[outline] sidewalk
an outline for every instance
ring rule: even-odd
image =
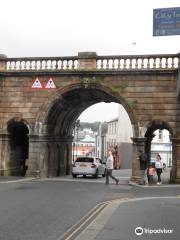
[[[66,176],[64,176],[49,178],[36,178],[34,177],[30,178],[18,176],[0,176],[0,183],[4,183],[4,182],[8,183],[18,181],[26,181],[36,179],[50,181],[65,181],[82,182],[86,182],[91,183],[89,182],[96,183],[105,183],[105,178],[101,177],[99,177],[96,179],[90,176],[88,176],[85,178],[84,178],[81,176],[80,176],[76,178],[72,178],[71,174]],[[119,184],[121,185],[125,185],[129,183],[131,179],[132,170],[130,169],[122,169],[120,170],[114,170],[113,173],[119,180]],[[170,169],[166,168],[162,175],[162,180],[163,184],[167,184],[169,183]],[[157,182],[157,178],[155,174],[154,179],[155,184]],[[110,177],[110,184],[114,184],[114,182]]]
[[[106,179],[103,177],[99,176],[98,178],[94,178],[93,176],[86,176],[85,178],[82,176],[78,176],[77,178],[73,178],[72,175],[69,175],[65,176],[56,177],[48,178],[43,178],[39,180],[46,181],[59,181],[74,182],[91,183],[98,183],[105,184]],[[131,169],[126,169],[124,170],[117,170],[113,171],[113,175],[115,175],[119,180],[119,185],[128,185],[129,182],[131,178]],[[110,184],[115,184],[115,182],[114,180],[110,178],[109,180]]]
[[[180,201],[180,196],[168,196],[166,197],[149,197],[130,199],[119,199],[111,201],[105,209],[74,239],[77,240],[82,240],[86,239],[91,240],[131,240],[142,239],[140,240],[148,239],[159,240],[163,239],[170,240],[178,240],[180,232],[177,217],[179,213],[175,207]],[[145,231],[157,229],[162,229],[160,230],[167,229],[173,232],[171,234],[153,234]],[[164,204],[168,204],[167,214],[170,213],[169,217],[163,220],[161,219],[164,214],[164,209],[162,206],[162,201]],[[141,233],[138,236],[138,230],[136,233],[136,228],[140,228]]]
[[[30,181],[36,179],[38,178],[29,177],[15,176],[0,176],[0,183],[7,183],[22,182]]]

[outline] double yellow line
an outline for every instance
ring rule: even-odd
[[[83,217],[74,225],[70,228],[61,236],[56,240],[71,240],[76,238],[80,233],[81,232],[97,217],[100,213],[111,201],[108,201],[97,204],[94,208],[93,208]]]

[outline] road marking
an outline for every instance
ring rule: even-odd
[[[69,240],[73,239],[92,221],[96,218],[96,217],[111,201],[106,201],[108,202],[103,202],[98,204],[91,210],[82,218],[74,225],[70,228],[61,236],[56,240]]]
[[[179,197],[175,196],[164,196],[160,197],[162,196],[158,196],[156,197],[145,197],[135,198],[129,199],[125,202],[130,202],[141,201],[146,200],[161,199],[176,199]]]
[[[110,202],[96,218],[73,240],[83,240],[87,239],[90,240],[94,240],[98,234],[103,228],[116,210],[119,206],[122,201],[125,201],[125,197],[124,199],[118,200],[117,199]]]

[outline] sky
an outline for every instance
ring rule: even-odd
[[[80,116],[79,118],[81,122],[93,122],[97,121],[104,122],[106,121],[107,122],[113,119],[114,118],[118,117],[118,108],[119,104],[115,103],[98,103],[96,104],[95,104],[86,109]]]
[[[180,0],[0,0],[0,54],[5,54],[9,57],[54,56],[77,56],[78,52],[89,51],[95,52],[99,55],[114,55],[133,54],[176,53],[180,52],[180,36],[152,37],[153,25],[153,8],[180,7]],[[112,112],[112,119],[116,114],[116,107],[110,107],[109,112]],[[98,115],[93,105],[94,119]]]
[[[0,18],[0,54],[5,54],[10,57],[37,56],[75,56],[82,51],[95,51],[99,55],[143,54],[154,53],[177,53],[180,49],[180,36],[156,37],[152,37],[153,8],[176,7],[180,7],[180,0],[0,0],[0,7],[1,11]]]

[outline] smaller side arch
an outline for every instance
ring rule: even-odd
[[[170,134],[171,139],[172,138],[174,134],[173,129],[168,122],[165,121],[161,119],[155,119],[147,124],[147,128],[144,138],[145,136],[145,151],[147,155],[148,161],[150,163],[152,159],[153,155],[151,156],[152,153],[151,146],[152,141],[155,136],[154,132],[157,130],[168,130]],[[158,149],[155,151],[154,149],[154,154],[157,151],[157,152],[161,152],[164,156],[165,158],[164,152],[160,149],[159,151]],[[168,157],[168,159],[171,159],[172,162],[172,159],[169,154]],[[171,160],[166,160],[169,162]]]
[[[5,129],[8,133],[8,126],[10,126],[13,122],[17,122],[18,123],[23,124],[27,127],[28,131],[28,134],[31,134],[32,130],[32,126],[31,125],[26,119],[14,117],[15,118],[12,118],[6,122],[6,124],[4,126],[4,131]]]
[[[165,121],[160,119],[156,119],[152,121],[147,124],[146,127],[147,131],[146,129],[145,137],[148,137],[149,134],[152,133],[158,129],[162,130],[164,129],[168,130],[171,134],[171,136],[174,136],[174,132],[173,129],[168,122]]]
[[[9,144],[9,150],[8,159],[6,159],[7,165],[10,175],[18,175],[25,176],[27,169],[27,167],[26,162],[29,156],[29,126],[25,120],[20,118],[13,118],[7,122],[7,132],[9,135],[9,141],[8,146]]]

